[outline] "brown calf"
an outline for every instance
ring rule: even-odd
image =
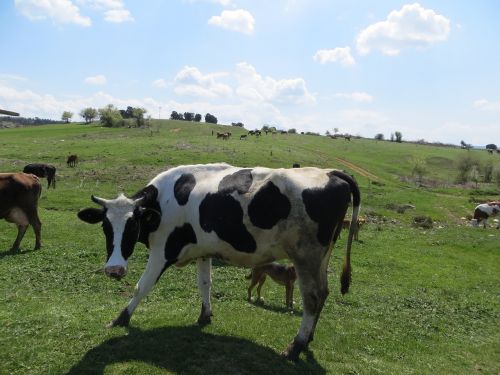
[[[71,154],[73,155],[69,155],[67,159],[67,165],[71,167],[75,167],[78,163],[78,156],[75,154]]]

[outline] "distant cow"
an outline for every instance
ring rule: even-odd
[[[298,163],[293,163],[292,168],[300,168],[300,164]]]
[[[198,324],[210,324],[212,314],[210,298],[211,278],[211,257],[220,258],[231,264],[249,267],[259,266],[279,259],[290,258],[297,272],[303,303],[303,316],[299,332],[283,354],[294,361],[313,339],[315,328],[328,294],[327,273],[332,248],[337,239],[352,196],[353,222],[357,220],[360,204],[360,194],[357,184],[351,176],[334,169],[303,168],[299,169],[239,168],[224,164],[180,166],[159,174],[144,188],[130,198],[121,195],[114,199],[109,200],[92,196],[92,200],[102,207],[82,209],[77,215],[81,220],[93,224],[101,222],[106,239],[107,261],[104,270],[108,276],[119,279],[127,273],[128,261],[137,242],[142,242],[150,249],[148,264],[136,287],[134,295],[126,308],[111,322],[109,326],[128,326],[131,317],[139,302],[148,294],[165,270],[174,265],[182,267],[197,259],[198,285],[202,298],[202,306]],[[347,243],[346,256],[341,277],[341,293],[347,293],[350,282],[350,256],[354,227],[351,227]]]
[[[242,135],[241,134],[239,139],[242,140],[246,140],[247,139],[247,135],[245,134]]]
[[[16,239],[11,248],[12,251],[17,251],[29,224],[34,230],[36,239],[35,242],[35,250],[41,248],[41,223],[38,216],[37,207],[42,188],[38,177],[32,174],[20,173],[0,173],[0,219],[17,224],[18,232]]]
[[[23,170],[24,173],[30,173],[35,175],[41,178],[47,178],[48,184],[47,189],[51,186],[55,189],[56,183],[55,175],[56,173],[56,168],[52,165],[43,164],[37,163],[33,163],[25,166]]]
[[[78,156],[75,154],[71,154],[73,155],[69,155],[67,159],[67,165],[71,167],[73,167],[77,165],[78,163]]]
[[[366,219],[361,217],[357,219],[356,224],[354,227],[354,240],[359,241],[359,231],[362,226],[366,223]],[[350,229],[351,225],[351,220],[347,219],[344,219],[342,225],[342,229]]]
[[[486,228],[488,218],[491,216],[494,216],[500,213],[500,201],[493,201],[495,202],[490,202],[478,205],[475,209],[474,212],[472,224],[476,227],[482,223],[484,228]],[[500,220],[497,225],[498,230],[500,227]]]

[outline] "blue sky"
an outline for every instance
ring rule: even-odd
[[[462,140],[477,145],[500,142],[500,1],[423,1],[419,3],[400,1],[262,0],[147,0],[2,0],[0,4],[0,37],[2,52],[0,63],[0,108],[16,111],[22,115],[58,119],[65,110],[74,111],[76,120],[81,109],[89,106],[101,107],[111,103],[122,109],[128,105],[145,107],[152,117],[168,118],[172,110],[215,114],[221,123],[243,122],[248,129],[270,124],[280,128],[323,133],[338,128],[340,132],[371,137],[382,132],[387,139],[395,131],[401,131],[404,139],[448,142],[457,144]]]

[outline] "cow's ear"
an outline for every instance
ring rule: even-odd
[[[104,211],[103,209],[91,208],[87,208],[79,211],[77,215],[82,221],[92,224],[95,224],[102,221],[104,218]]]
[[[141,211],[141,226],[145,229],[150,232],[153,232],[157,230],[159,226],[161,219],[161,213],[156,210],[149,208],[143,208]]]

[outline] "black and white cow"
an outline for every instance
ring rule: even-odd
[[[486,229],[488,217],[495,216],[500,213],[500,201],[494,201],[482,204],[475,207],[474,212],[472,223],[473,226],[477,226],[483,223],[483,227]],[[500,220],[497,224],[497,229],[500,229]]]
[[[345,214],[353,196],[352,222],[356,223],[360,205],[360,192],[353,178],[341,171],[308,167],[300,169],[239,168],[224,164],[202,165],[180,166],[159,174],[144,188],[130,198],[123,195],[109,201],[92,195],[92,200],[103,208],[87,208],[80,211],[78,217],[89,224],[101,222],[106,239],[107,257],[105,272],[109,277],[122,278],[127,272],[127,263],[137,241],[144,243],[151,250],[147,266],[136,287],[134,296],[120,315],[111,322],[109,326],[127,326],[134,311],[141,300],[146,296],[165,270],[172,265],[183,266],[196,259],[198,272],[198,285],[202,298],[202,307],[198,324],[210,323],[212,314],[210,298],[211,278],[211,257],[221,258],[232,264],[249,267],[261,265],[283,258],[291,259],[297,271],[303,303],[303,316],[299,331],[284,353],[290,359],[295,360],[313,338],[316,324],[328,293],[327,270],[332,247],[340,233]],[[350,252],[354,230],[351,225],[341,280],[341,292],[346,294],[350,281]]]

